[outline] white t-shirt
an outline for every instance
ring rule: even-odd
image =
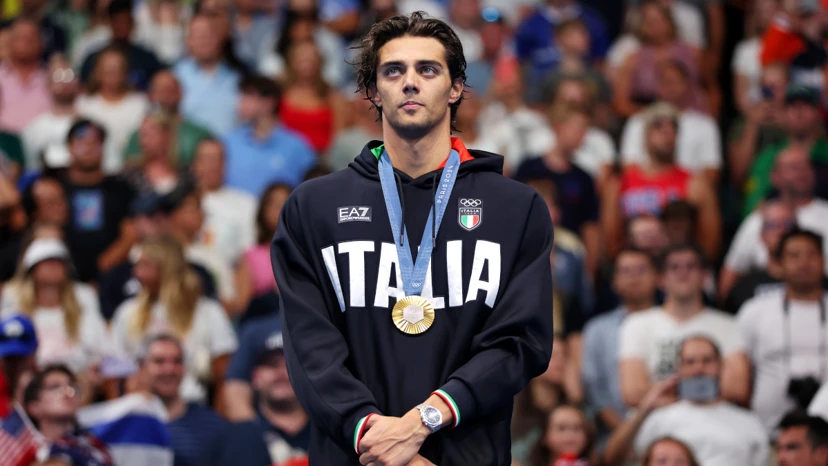
[[[676,161],[679,166],[692,173],[696,173],[704,169],[717,169],[721,167],[722,161],[720,132],[716,123],[711,117],[695,110],[684,110],[679,117],[679,126],[676,145]],[[645,143],[644,122],[641,114],[636,114],[627,121],[623,133],[621,143],[621,155],[623,163],[643,165],[647,163],[648,159]]]
[[[552,148],[554,143],[554,133],[547,123],[543,115],[526,107],[519,108],[511,112],[498,101],[489,105],[482,111],[478,120],[478,133],[491,136],[498,147],[506,147],[499,153],[505,157],[504,163],[513,173],[524,159],[544,154]]]
[[[754,101],[758,101],[761,97],[761,84],[762,66],[760,61],[761,45],[761,40],[758,36],[753,38],[745,39],[738,43],[735,49],[732,65],[732,70],[734,74],[743,76],[748,78],[749,86],[748,91],[749,95]]]
[[[255,218],[258,206],[257,200],[248,193],[228,187],[223,187],[216,191],[206,193],[202,198],[202,205],[205,215],[201,243],[207,247],[219,252],[225,259],[228,264],[235,264],[243,252],[253,246],[256,240]]]
[[[660,381],[676,373],[678,350],[683,339],[690,336],[703,335],[710,337],[717,345],[724,357],[744,351],[744,344],[739,330],[733,317],[720,311],[708,308],[686,321],[679,322],[659,307],[655,307],[648,310],[632,314],[624,320],[621,327],[619,356],[620,360],[638,359],[645,361],[651,381]]]
[[[74,373],[82,373],[89,367],[99,363],[101,358],[110,352],[106,326],[100,312],[98,296],[94,288],[85,284],[74,284],[75,297],[82,312],[79,324],[79,333],[77,341],[71,341],[66,328],[63,309],[59,307],[49,308],[36,308],[31,316],[38,338],[37,360],[39,365],[54,363],[65,363]],[[9,284],[2,287],[2,298],[0,298],[0,319],[5,319],[20,314],[18,289],[13,285]]]
[[[796,406],[787,396],[789,379],[810,376],[827,380],[826,374],[820,374],[823,361],[828,365],[828,355],[820,355],[820,340],[828,339],[828,328],[820,324],[820,312],[818,303],[807,303],[790,300],[787,320],[783,311],[785,294],[783,289],[750,299],[742,307],[737,316],[737,322],[743,333],[748,354],[753,363],[755,371],[751,409],[759,415],[769,432],[773,430],[784,415]],[[788,331],[791,336],[791,348],[786,347],[785,340]],[[823,298],[828,306],[828,294]],[[788,372],[788,360],[791,365]]]
[[[698,405],[682,400],[673,404],[656,410],[645,420],[635,440],[635,451],[642,456],[651,443],[658,439],[666,436],[673,437],[689,446],[702,466],[766,466],[769,452],[769,440],[758,417],[752,412],[724,401],[711,405]]]
[[[215,358],[235,352],[238,346],[237,338],[230,321],[220,304],[216,301],[201,297],[197,303],[191,327],[183,342],[185,353],[185,375],[180,388],[180,395],[188,401],[203,402],[206,397],[206,389],[199,379],[208,376],[211,362]],[[132,333],[132,322],[137,311],[137,298],[130,298],[119,306],[112,321],[112,338],[116,353],[121,357],[135,361],[143,338],[149,335],[170,331],[166,306],[156,302],[151,309],[151,315],[145,335],[137,336]]]
[[[51,146],[65,146],[68,132],[75,119],[73,115],[56,115],[50,111],[42,114],[37,117],[24,128],[21,134],[25,157],[26,169],[27,172],[38,171],[42,169],[40,157],[42,152]]]
[[[130,135],[139,128],[149,108],[149,103],[143,94],[133,93],[128,95],[118,102],[107,102],[99,95],[84,95],[79,97],[76,103],[78,113],[100,124],[106,129],[107,133],[103,164],[104,170],[108,173],[118,172],[122,167],[124,162],[123,153],[128,142]]]
[[[762,219],[760,211],[754,211],[740,225],[725,259],[725,266],[739,273],[746,273],[754,268],[761,269],[767,266],[769,259],[769,252],[766,245],[761,241]],[[797,212],[797,224],[801,228],[813,231],[828,239],[828,201],[816,198],[808,204],[799,208]],[[824,246],[824,254],[828,257],[828,242]],[[828,260],[825,269],[828,274]]]

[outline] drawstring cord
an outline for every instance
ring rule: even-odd
[[[404,222],[405,214],[405,204],[401,179],[399,174],[395,173],[395,179],[400,200],[401,207],[400,232],[399,242],[401,246],[404,244],[404,232],[405,226]],[[435,202],[437,181],[439,176],[435,173],[432,180],[431,212],[432,212],[431,236],[433,247],[436,248],[436,217],[436,206]]]
[[[399,230],[400,232],[400,239],[399,237],[400,246],[402,246],[404,242],[404,234],[405,224],[404,226],[405,210],[404,195],[403,195],[401,179],[399,174],[395,173],[395,178],[399,195],[401,207],[401,211],[400,226]]]

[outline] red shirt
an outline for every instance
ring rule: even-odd
[[[658,215],[661,211],[670,201],[686,199],[688,188],[692,175],[676,166],[669,170],[655,175],[646,174],[640,167],[634,165],[625,168],[621,182],[621,207],[625,218],[630,218],[642,215]]]
[[[7,417],[11,411],[11,407],[9,389],[8,383],[2,371],[0,371],[0,419]]]

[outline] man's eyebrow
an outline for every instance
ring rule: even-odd
[[[436,60],[420,60],[415,63],[415,66],[431,66],[435,67],[444,68],[444,65],[440,62]],[[386,68],[394,66],[404,67],[406,65],[403,61],[395,60],[394,61],[390,61],[380,64],[380,68]]]

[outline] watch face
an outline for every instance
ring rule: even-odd
[[[442,423],[442,417],[438,409],[432,407],[428,407],[425,411],[425,415],[426,421],[430,424],[434,425],[438,425]]]

